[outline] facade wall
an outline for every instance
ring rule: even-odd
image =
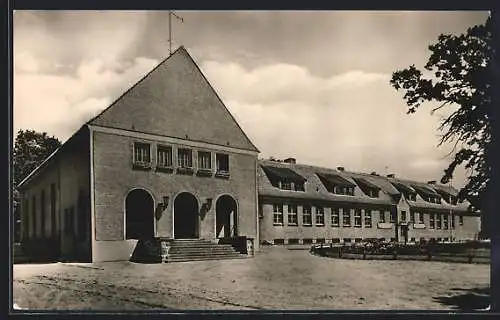
[[[221,151],[219,146],[206,144],[194,148],[188,140],[183,144],[164,141],[163,137],[143,139],[134,134],[101,132],[93,131],[94,210],[95,227],[94,234],[94,261],[116,260],[128,260],[137,240],[125,240],[125,200],[129,191],[135,188],[140,188],[148,191],[154,199],[154,206],[163,201],[163,197],[169,197],[168,205],[159,218],[154,220],[156,237],[173,238],[173,209],[176,196],[183,192],[189,192],[197,198],[199,209],[208,197],[213,199],[210,210],[200,216],[200,239],[215,239],[215,214],[216,200],[222,195],[230,195],[236,200],[238,207],[237,219],[239,235],[257,238],[257,229],[256,169],[257,155],[253,154]],[[196,173],[197,150],[211,151],[213,160],[211,168],[215,168],[215,153],[221,152],[229,155],[230,178],[202,177],[193,174],[189,175],[172,172],[160,172],[155,170],[156,158],[156,148],[157,144],[173,146],[173,163],[177,164],[176,147],[186,147],[193,150],[193,165]],[[153,168],[149,170],[139,170],[132,167],[134,142],[150,143]]]
[[[82,212],[77,210],[79,192],[86,196],[88,202],[89,190],[89,176],[88,133],[82,130],[71,143],[68,150],[61,152],[44,168],[25,185],[21,189],[21,230],[23,244],[28,252],[33,250],[32,255],[43,255],[49,251],[61,259],[88,261],[90,252],[90,237],[77,237],[77,231],[81,229],[79,223],[91,222],[87,206],[87,212]],[[73,206],[73,216],[71,230],[67,230],[64,212]],[[44,196],[44,228],[42,231],[42,192]],[[50,200],[54,189],[54,203]],[[86,216],[82,218],[78,217],[79,213]],[[86,232],[89,233],[89,227],[86,225]],[[53,216],[56,220],[52,222]],[[35,196],[35,203],[32,202]]]
[[[318,204],[310,203],[312,212],[312,226],[305,226],[303,223],[303,210],[304,204],[297,204],[298,218],[298,226],[292,226],[288,225],[287,217],[288,211],[288,204],[294,203],[285,199],[281,200],[277,199],[273,201],[266,201],[261,204],[260,233],[261,242],[264,241],[273,243],[275,239],[283,239],[285,243],[289,243],[289,239],[298,239],[300,244],[305,239],[312,239],[313,243],[318,239],[325,239],[326,243],[332,242],[333,239],[339,239],[341,243],[345,238],[350,238],[353,243],[356,238],[366,239],[367,238],[383,238],[390,240],[394,235],[394,229],[387,229],[379,226],[380,218],[380,210],[384,213],[388,222],[390,212],[390,207],[380,206],[381,207],[370,206],[364,207],[357,205],[339,205],[343,208],[369,210],[372,212],[372,227],[367,227],[362,215],[362,222],[361,227],[354,227],[354,214],[351,212],[351,226],[344,227],[342,215],[339,216],[339,227],[332,226],[331,221],[331,208],[340,206],[335,203],[329,203]],[[273,204],[283,204],[284,217],[283,225],[275,225],[273,219]],[[323,226],[316,225],[316,211],[318,207],[323,207],[324,212],[325,222]]]
[[[390,212],[397,212],[397,218],[398,224],[402,219],[402,211],[406,211],[406,221],[410,220],[410,207],[404,203],[400,205],[391,207],[354,204],[325,203],[321,204],[308,203],[312,208],[312,226],[303,226],[303,203],[299,203],[295,200],[285,198],[272,200],[268,199],[262,200],[262,196],[259,207],[260,235],[261,242],[290,244],[291,240],[298,239],[299,243],[304,243],[304,239],[312,239],[313,244],[325,239],[326,244],[335,240],[342,242],[345,238],[349,238],[353,242],[357,239],[383,238],[388,241],[396,237],[395,223],[390,223]],[[463,225],[459,224],[458,214],[455,215],[455,228],[451,229],[451,219],[449,219],[449,230],[435,228],[431,230],[429,222],[429,212],[423,211],[424,215],[424,228],[415,228],[413,223],[408,223],[408,241],[414,240],[418,241],[422,238],[428,240],[432,238],[444,240],[453,238],[458,241],[476,239],[479,231],[480,217],[464,213]],[[363,218],[361,227],[354,227],[353,214],[351,214],[351,226],[343,227],[342,215],[339,219],[339,227],[331,226],[331,207],[356,208],[372,211],[372,222],[371,227],[367,227]],[[298,226],[290,226],[287,221],[288,207],[290,203],[297,203]],[[273,218],[273,204],[283,204],[283,225],[275,225]],[[315,221],[316,207],[324,207],[325,221],[324,226],[316,226]],[[380,220],[380,211],[384,211],[385,223]],[[401,243],[405,239],[399,233],[398,239]]]
[[[61,228],[61,258],[67,260],[91,261],[90,214],[90,162],[88,136],[82,143],[80,148],[76,148],[66,154],[60,163],[60,206]]]
[[[33,180],[27,188],[21,191],[21,232],[23,241],[30,240],[45,239],[58,234],[60,225],[59,216],[59,192],[58,169],[57,165],[52,165],[40,176]],[[56,201],[55,205],[56,211],[56,229],[52,230],[50,191],[51,184],[55,184],[56,188]],[[45,194],[45,229],[42,235],[42,215],[41,200],[42,190]],[[32,201],[35,196],[35,203]]]

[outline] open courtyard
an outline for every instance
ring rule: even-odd
[[[386,310],[390,309],[421,310],[440,310],[481,308],[488,304],[488,295],[490,279],[490,266],[485,264],[474,264],[414,261],[380,261],[346,260],[315,256],[305,250],[291,250],[281,247],[264,247],[254,258],[230,260],[185,262],[166,264],[138,264],[127,262],[115,262],[84,264],[58,263],[44,264],[16,264],[13,268],[13,302],[24,309],[59,310],[129,310],[152,309],[175,310],[273,310],[277,309],[296,310]]]

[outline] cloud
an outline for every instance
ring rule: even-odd
[[[106,107],[124,91],[131,86],[154,67],[159,62],[153,59],[137,58],[132,62],[124,66],[112,59],[94,59],[83,61],[77,68],[76,76],[64,75],[58,75],[51,73],[40,73],[35,65],[44,65],[44,61],[22,53],[20,57],[16,56],[14,61],[16,70],[14,77],[14,128],[15,132],[20,129],[33,129],[47,132],[65,140],[81,125]]]
[[[286,101],[290,102],[321,103],[333,92],[339,89],[346,89],[353,90],[359,87],[375,82],[385,82],[389,81],[389,75],[365,72],[356,70],[326,78],[315,77],[305,68],[297,65],[280,63],[267,65],[248,70],[239,64],[232,62],[227,63],[211,60],[202,63],[202,68],[209,78],[220,87],[223,95],[230,100],[237,97],[240,101],[248,103],[270,103]],[[233,85],[236,78],[238,86]]]
[[[342,165],[350,170],[367,172],[376,171],[381,173],[390,172],[416,179],[439,179],[447,162],[441,158],[445,152],[436,148],[438,140],[436,130],[439,119],[424,110],[412,115],[406,114],[407,108],[399,93],[390,86],[388,75],[355,70],[325,78],[312,76],[305,68],[296,65],[284,64],[268,65],[249,70],[236,63],[206,61],[201,65],[203,70],[243,129],[262,152],[261,157],[274,156],[280,158],[292,156],[297,158],[299,162],[330,167]]]

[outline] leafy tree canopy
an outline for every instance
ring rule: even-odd
[[[19,130],[16,136],[13,154],[13,167],[14,193],[18,184],[25,178],[51,154],[58,148],[61,146],[61,141],[54,137],[55,136],[49,137],[46,132],[41,133],[31,130]]]
[[[493,56],[492,22],[490,16],[484,24],[471,27],[463,34],[457,36],[446,34],[439,35],[436,43],[429,46],[431,54],[422,72],[413,65],[405,69],[394,72],[390,83],[395,89],[404,93],[403,97],[409,107],[408,113],[414,113],[425,102],[430,102],[435,104],[431,112],[446,108],[449,115],[443,118],[438,129],[442,134],[439,142],[439,146],[445,143],[453,143],[454,156],[448,167],[444,171],[441,183],[449,183],[457,166],[464,165],[470,173],[465,186],[460,190],[459,197],[469,199],[475,207],[479,207],[486,190],[489,179],[490,168],[488,164],[488,153],[491,140],[491,110],[493,74],[490,64]]]

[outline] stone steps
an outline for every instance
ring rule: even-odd
[[[243,255],[238,252],[230,244],[220,244],[214,243],[208,240],[190,239],[188,240],[182,239],[172,241],[167,262],[195,261],[206,260],[214,260],[231,259],[246,258],[246,255]]]
[[[170,262],[192,261],[209,260],[236,259],[241,258],[245,258],[248,256],[237,252],[231,244],[218,244],[208,240],[196,239],[181,239],[175,240],[157,239],[140,240],[137,245],[131,260],[135,262],[151,263]],[[168,256],[166,256],[162,248],[162,243],[167,243],[170,247],[168,251]]]

